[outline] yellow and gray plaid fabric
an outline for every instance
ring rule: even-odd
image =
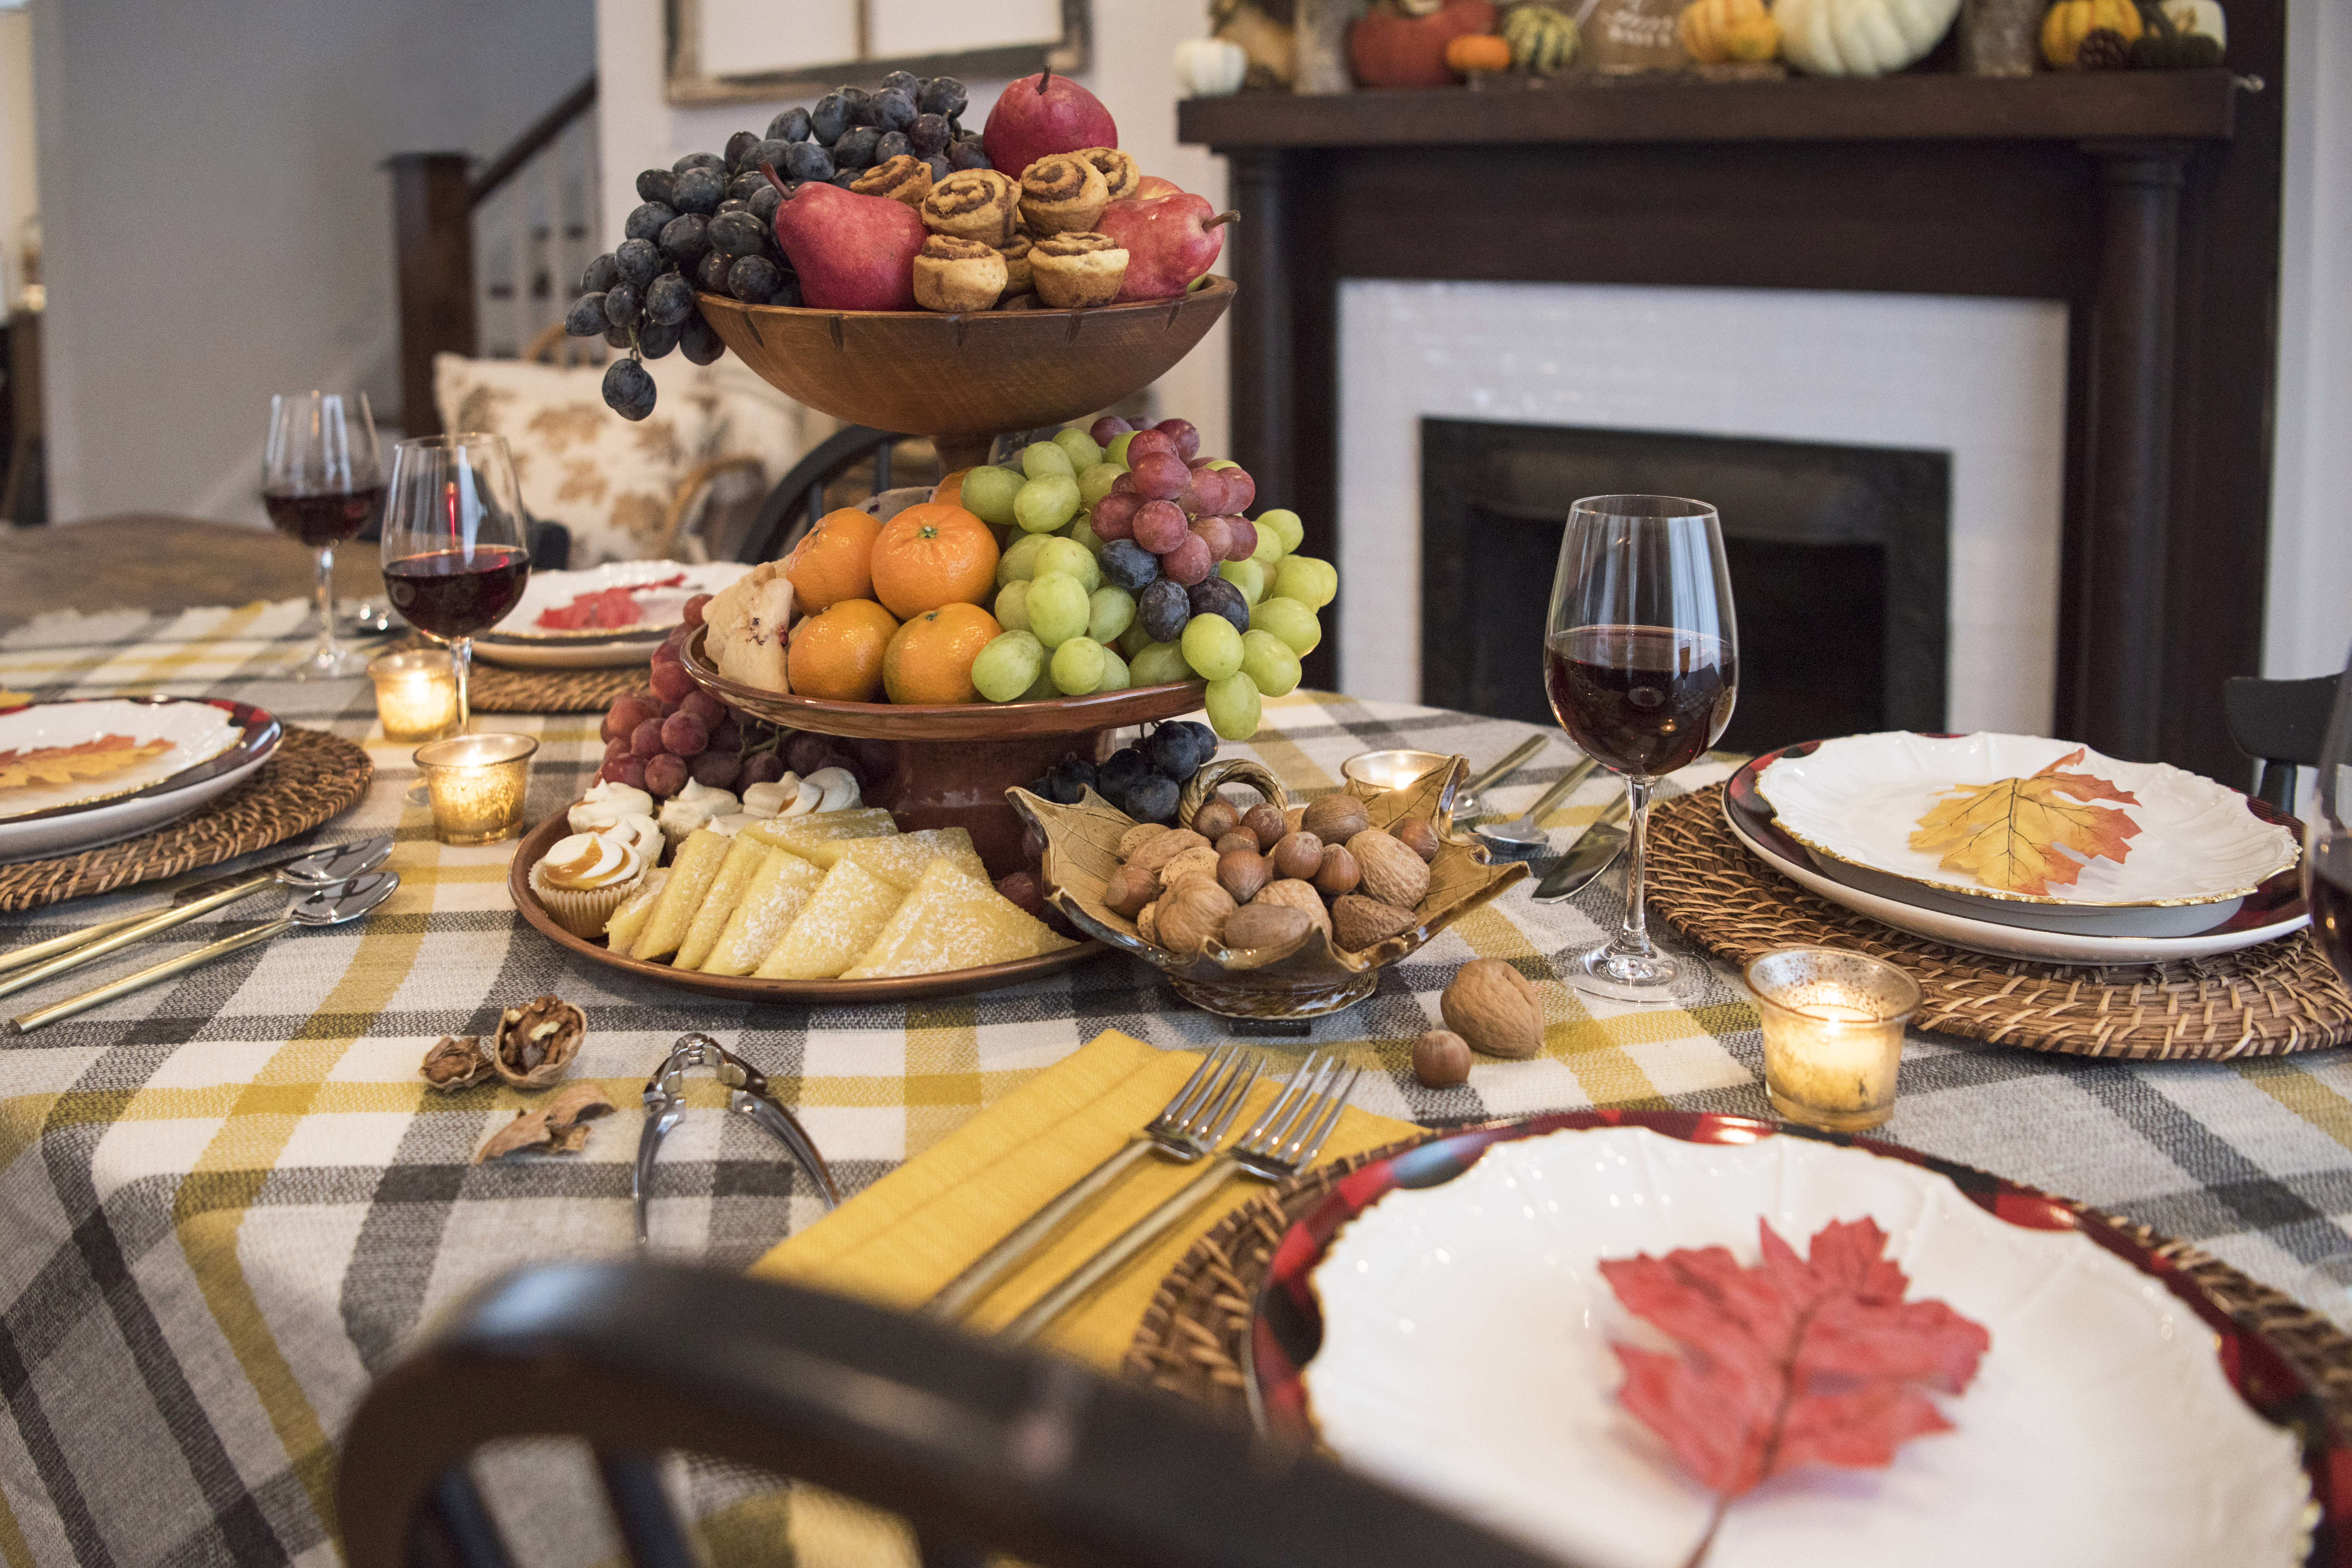
[[[230,695],[369,743],[379,771],[368,799],[318,838],[395,831],[402,892],[362,928],[295,934],[0,1047],[0,1564],[328,1562],[336,1437],[359,1395],[428,1312],[480,1280],[522,1261],[631,1250],[628,1181],[642,1082],[679,1033],[700,1028],[754,1060],[801,1114],[848,1191],[856,1192],[1107,1027],[1162,1047],[1202,1047],[1225,1035],[1138,963],[1111,955],[1024,988],[899,1009],[723,1005],[571,961],[512,914],[503,884],[509,848],[449,849],[434,843],[405,747],[381,741],[365,681],[299,685],[271,675],[305,640],[297,605],[47,619],[0,637],[0,686],[55,697],[138,691]],[[2124,1212],[2293,1290],[2323,1258],[2352,1256],[2352,1068],[2342,1052],[2231,1065],[2129,1066],[1916,1037],[1888,1137]],[[1720,965],[1704,1005],[1666,1014],[1592,1006],[1550,980],[1550,965],[1594,942],[1620,907],[1615,874],[1565,905],[1536,906],[1522,885],[1385,975],[1377,995],[1315,1028],[1378,1066],[1358,1096],[1366,1110],[1428,1123],[1602,1104],[1765,1113],[1754,1016]],[[439,1096],[416,1075],[424,1050],[445,1033],[488,1032],[498,1008],[551,991],[584,1006],[592,1029],[574,1072],[599,1080],[618,1106],[581,1154],[475,1166],[472,1153],[525,1100],[494,1086]],[[817,1213],[793,1170],[701,1079],[656,1173],[656,1247],[742,1267]],[[1271,705],[1254,752],[1307,794],[1333,786],[1346,755],[1405,743],[1492,761],[1528,732],[1522,724],[1304,693]],[[1539,1059],[1481,1064],[1465,1088],[1431,1092],[1411,1079],[1406,1056],[1456,964],[1477,953],[1508,959],[1542,984],[1550,1026]],[[535,818],[572,799],[600,754],[594,716],[486,720],[540,737],[529,805]],[[262,897],[23,996],[35,1005],[279,912]],[[42,938],[153,900],[139,891],[0,919],[0,947]],[[1574,759],[1561,741],[1494,796],[1516,813]],[[1591,783],[1550,819],[1560,829],[1590,820],[1612,796],[1606,780]],[[1278,1062],[1307,1043],[1267,1041]],[[1677,782],[1722,777],[1711,763]]]

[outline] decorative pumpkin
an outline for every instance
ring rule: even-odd
[[[1475,71],[1502,71],[1509,69],[1513,60],[1510,45],[1500,35],[1471,34],[1454,37],[1447,42],[1444,58],[1448,68],[1455,74],[1465,78]]]
[[[1513,66],[1524,71],[1549,73],[1565,69],[1575,61],[1580,50],[1580,36],[1576,21],[1551,5],[1529,3],[1515,6],[1505,18],[1501,34],[1510,46]]]
[[[1231,95],[1240,89],[1247,71],[1250,58],[1243,46],[1226,39],[1211,37],[1183,40],[1175,47],[1173,67],[1177,83],[1188,98],[1208,98]]]
[[[2055,69],[2075,68],[2082,41],[2087,34],[2101,27],[2116,32],[2127,42],[2137,39],[2145,28],[2135,0],[2056,0],[2043,18],[2040,42],[2045,61]]]
[[[2147,31],[2128,46],[2129,65],[2142,69],[2187,69],[2217,68],[2222,62],[2224,48],[2221,36],[2225,30],[2218,5],[2210,0],[2181,0],[2176,5],[2151,5],[2147,10]],[[2213,31],[2200,30],[2196,7],[2200,3],[2212,13]]]
[[[1781,31],[1781,53],[1788,61],[1811,75],[1876,76],[1901,70],[1927,55],[1948,31],[1958,11],[1961,0],[1780,0],[1773,13]]]
[[[1494,32],[1496,12],[1491,0],[1446,0],[1436,11],[1425,16],[1408,16],[1395,0],[1375,0],[1368,14],[1350,26],[1348,43],[1349,63],[1360,85],[1376,88],[1420,88],[1450,86],[1455,79],[1445,60],[1446,45],[1456,37]]]
[[[1723,42],[1733,60],[1754,63],[1770,61],[1780,52],[1782,37],[1779,22],[1769,15],[1736,21],[1723,32]]]
[[[1752,50],[1756,35],[1769,30],[1773,46],[1778,45],[1778,29],[1762,0],[1693,0],[1682,9],[1676,23],[1676,39],[1694,62],[1717,65],[1735,58],[1752,59],[1769,58],[1771,51],[1736,54],[1732,46],[1732,34],[1738,32],[1744,46]]]

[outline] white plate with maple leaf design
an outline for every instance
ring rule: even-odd
[[[1938,1300],[1990,1331],[1990,1344],[1965,1393],[1935,1400],[1952,1429],[1910,1438],[1884,1469],[1805,1468],[1775,1477],[1727,1507],[1706,1568],[1795,1568],[1832,1562],[1901,1564],[2065,1563],[2071,1568],[2286,1568],[2305,1562],[2317,1510],[2298,1434],[2259,1416],[2225,1371],[2214,1329],[2164,1283],[2074,1227],[2063,1205],[2011,1221],[1991,1212],[2012,1198],[1965,1194],[1949,1176],[1903,1160],[1726,1118],[1662,1117],[1661,1122],[1719,1123],[1711,1135],[1619,1126],[1514,1133],[1465,1157],[1433,1144],[1398,1159],[1433,1169],[1348,1176],[1327,1203],[1354,1208],[1310,1267],[1320,1338],[1297,1373],[1317,1434],[1343,1461],[1536,1546],[1600,1568],[1675,1568],[1688,1560],[1714,1512],[1714,1495],[1682,1471],[1664,1440],[1619,1405],[1617,1342],[1659,1351],[1672,1343],[1624,1309],[1598,1268],[1600,1261],[1721,1246],[1745,1266],[1758,1260],[1759,1216],[1799,1249],[1830,1222],[1871,1218],[1892,1237],[1886,1254],[1911,1278],[1907,1300]],[[1276,1257],[1268,1299],[1304,1268],[1318,1215],[1293,1228]],[[1259,1366],[1279,1352],[1262,1303],[1255,1339]]]
[[[2297,835],[2257,815],[2243,795],[2169,764],[2127,763],[2086,751],[2065,770],[2103,779],[2137,797],[2119,806],[2139,827],[2122,860],[2071,854],[2063,845],[2053,853],[2082,866],[2076,881],[2035,893],[1986,886],[1967,870],[1945,868],[1940,854],[1910,847],[1922,818],[1955,788],[2030,776],[2078,750],[2068,742],[1990,732],[1949,738],[1892,731],[1794,747],[1754,765],[1755,792],[1769,805],[1779,829],[1805,848],[1824,873],[1883,897],[1980,920],[2083,933],[2177,937],[2206,931],[2235,911],[2211,907],[2245,901],[2299,863]]]
[[[268,760],[283,734],[276,717],[247,704],[163,696],[40,702],[0,714],[0,781],[9,778],[12,761],[20,771],[65,773],[0,788],[0,862],[44,858],[131,837],[185,816],[240,783]],[[71,763],[76,757],[106,759],[87,771]]]

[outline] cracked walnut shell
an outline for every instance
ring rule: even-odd
[[[445,1037],[425,1054],[420,1071],[435,1089],[454,1092],[481,1082],[493,1076],[493,1065],[488,1054],[483,1049],[479,1036]]]
[[[583,1010],[552,995],[541,995],[525,1006],[501,1012],[491,1051],[492,1064],[501,1080],[519,1089],[542,1089],[558,1080],[576,1055],[584,1038],[587,1022]]]

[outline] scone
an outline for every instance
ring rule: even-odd
[[[1097,147],[1080,150],[1072,155],[1091,164],[1104,176],[1108,192],[1108,200],[1114,202],[1137,195],[1142,175],[1133,157],[1116,148]]]
[[[1011,242],[1019,216],[1020,186],[1012,177],[994,170],[974,169],[955,172],[935,184],[918,209],[925,226],[930,231],[1000,247]]]
[[[1055,235],[1036,241],[1029,256],[1037,295],[1046,305],[1065,309],[1108,305],[1115,300],[1127,272],[1130,254],[1108,237],[1098,233],[1077,232]]]
[[[933,188],[933,176],[928,162],[902,153],[859,174],[849,188],[853,193],[891,199],[920,211],[923,203]]]
[[[711,598],[704,609],[707,654],[725,679],[769,691],[789,693],[785,643],[793,609],[793,588],[782,561],[756,565],[751,572]]]
[[[1005,289],[1009,274],[1005,258],[987,244],[934,233],[927,238],[912,263],[912,285],[918,302],[926,309],[943,312],[981,311],[991,309]]]
[[[1091,231],[1110,199],[1108,184],[1101,172],[1079,154],[1059,153],[1035,161],[1022,174],[1020,214],[1023,226],[1040,240],[1056,234]]]
[[[999,250],[1007,268],[1007,281],[1002,294],[1006,297],[1031,292],[1034,289],[1034,278],[1029,258],[1034,240],[1025,233],[1016,235],[1010,243]]]

